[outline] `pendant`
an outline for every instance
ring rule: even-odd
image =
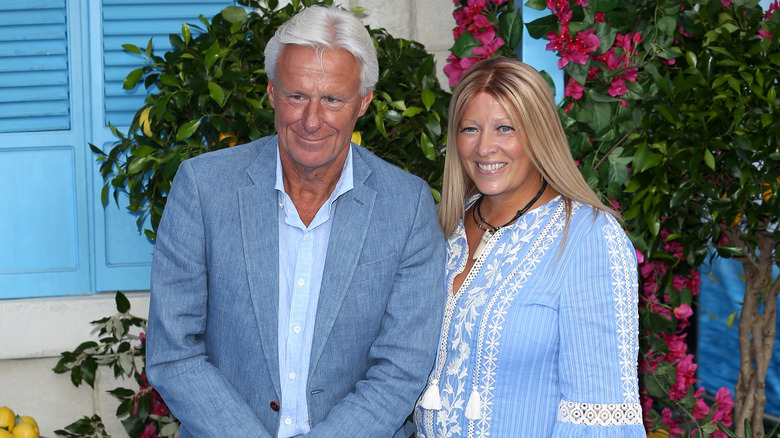
[[[490,239],[492,235],[486,230],[481,237],[480,242],[474,252],[472,258],[473,260],[477,260],[484,249],[486,245],[486,244]]]

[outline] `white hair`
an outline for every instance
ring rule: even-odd
[[[361,67],[360,76],[361,83],[360,92],[361,96],[365,96],[376,85],[379,70],[377,56],[373,41],[367,30],[355,15],[337,7],[309,6],[281,25],[266,46],[264,51],[266,72],[270,81],[275,82],[277,78],[277,66],[279,57],[284,47],[289,44],[313,48],[319,53],[326,49],[342,49],[347,51],[355,57]]]

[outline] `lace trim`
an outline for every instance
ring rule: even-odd
[[[638,425],[642,425],[642,412],[640,403],[618,403],[614,404],[584,403],[578,403],[561,400],[558,411],[558,420],[567,423],[591,426],[607,426]]]

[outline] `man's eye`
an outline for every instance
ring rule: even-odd
[[[295,100],[299,100],[303,98],[303,96],[299,94],[294,94],[290,96],[290,98]]]
[[[329,103],[333,103],[337,102],[337,99],[333,97],[326,97],[325,100]]]

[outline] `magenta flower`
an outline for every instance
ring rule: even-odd
[[[594,16],[594,22],[597,23],[604,22],[605,20],[605,16],[604,12],[596,12]]]
[[[732,4],[731,0],[721,0],[721,4],[723,8],[732,6]]]
[[[622,78],[616,76],[613,80],[608,90],[608,94],[613,97],[616,97],[624,94],[628,92],[625,82]]]
[[[713,422],[720,421],[726,426],[731,426],[733,421],[731,417],[731,413],[734,403],[731,395],[729,391],[726,387],[721,387],[716,394],[716,405],[717,405],[713,414]]]
[[[571,97],[576,100],[580,99],[583,96],[584,86],[577,81],[571,77],[565,88],[564,92],[565,96]]]
[[[681,305],[675,308],[674,309],[674,314],[676,318],[681,320],[684,319],[688,319],[693,314],[692,310],[690,306],[686,304],[681,304]]]
[[[705,417],[711,411],[708,405],[703,401],[702,396],[706,389],[702,387],[695,392],[694,399],[696,403],[693,409],[692,413],[693,417],[697,419],[701,419]]]
[[[773,39],[773,37],[770,32],[767,31],[763,29],[761,29],[758,31],[758,35],[759,39],[767,38],[769,39]]]
[[[668,430],[670,436],[676,436],[682,433],[682,431],[679,427],[680,419],[672,419],[672,414],[670,408],[664,408],[662,411],[662,417],[663,423],[667,426]]]

